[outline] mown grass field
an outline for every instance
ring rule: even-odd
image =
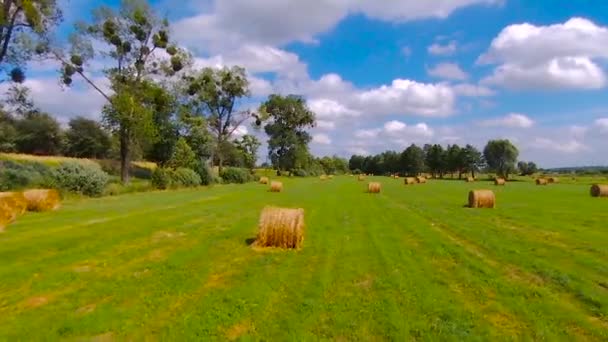
[[[257,184],[222,186],[199,190],[134,194],[101,199],[71,200],[55,213],[27,214],[0,236],[0,340],[98,339],[103,340],[303,340],[498,340],[521,339],[568,340],[608,340],[608,200],[589,197],[589,184],[561,184],[540,188],[528,182],[516,182],[499,189],[487,182],[431,181],[427,184],[405,187],[402,179],[373,178],[384,185],[380,195],[365,194],[367,182],[357,182],[353,177],[338,177],[333,180],[303,179],[285,180],[285,193],[276,194]],[[255,237],[260,210],[267,204],[305,208],[307,229],[303,249],[299,251],[256,251],[247,244]],[[464,207],[469,189],[488,188],[496,191],[498,208],[475,210]]]

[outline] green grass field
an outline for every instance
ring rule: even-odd
[[[0,236],[0,340],[227,340],[411,340],[608,340],[608,200],[589,197],[589,184],[562,184],[540,188],[528,182],[516,182],[499,189],[487,182],[431,181],[425,185],[405,187],[402,179],[374,178],[384,184],[381,195],[365,194],[367,182],[357,182],[353,177],[338,177],[333,180],[303,179],[285,180],[285,193],[268,193],[263,185],[218,186],[210,189],[136,194],[97,199],[67,201],[57,213],[27,214]],[[255,237],[260,210],[267,204],[305,208],[307,229],[302,251],[256,251],[247,244]],[[465,209],[469,189],[490,188],[497,193],[497,209]]]

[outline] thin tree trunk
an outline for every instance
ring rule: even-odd
[[[123,184],[127,184],[129,181],[130,148],[129,143],[129,137],[126,131],[123,128],[120,133],[120,146],[121,168],[121,180]]]

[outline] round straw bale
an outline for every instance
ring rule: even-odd
[[[416,176],[416,182],[422,184],[427,183],[427,178],[422,176],[418,176],[417,178]]]
[[[320,177],[320,181],[321,179],[323,181],[328,179],[326,175],[321,175]]]
[[[494,182],[496,186],[502,186],[506,185],[506,180],[503,178],[496,178]]]
[[[547,185],[548,183],[547,179],[542,178],[538,178],[537,180],[536,178],[536,185]]]
[[[469,192],[469,198],[468,196],[469,204],[470,208],[495,208],[495,196],[492,190],[473,190]]]
[[[281,182],[276,181],[272,181],[270,191],[273,192],[282,192],[283,188],[283,183]]]
[[[371,193],[380,193],[381,189],[381,184],[376,182],[370,182],[368,185],[368,192]]]
[[[604,184],[595,184],[591,186],[590,192],[592,197],[608,197],[608,185]]]
[[[359,175],[358,177],[358,181],[364,181],[365,180],[365,176],[363,175]]]
[[[330,178],[330,180],[334,178],[334,176],[333,175],[329,175],[328,178],[329,180]]]
[[[473,177],[467,177],[466,182],[475,182],[475,178]]]
[[[269,183],[269,178],[267,177],[261,177],[259,181],[260,184],[264,184],[265,185]]]
[[[18,217],[22,215],[27,209],[27,203],[22,193],[4,192],[0,194],[0,231],[3,231],[6,226],[12,222]]]
[[[297,248],[301,247],[304,236],[304,209],[292,209],[272,207],[265,207],[262,211],[259,223],[259,229],[254,246],[259,247]]]
[[[412,177],[406,177],[404,180],[404,184],[407,185],[412,185],[417,183],[416,178]]]
[[[554,184],[559,183],[559,178],[555,177],[551,177],[547,179],[548,183],[550,184]]]
[[[24,196],[27,201],[27,211],[48,211],[57,209],[60,205],[60,196],[57,190],[39,189],[35,189],[33,190],[28,190],[23,193]]]

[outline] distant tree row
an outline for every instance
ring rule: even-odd
[[[449,145],[445,148],[438,144],[427,144],[422,147],[413,144],[400,153],[395,151],[388,151],[372,156],[353,155],[349,161],[349,168],[351,172],[381,175],[396,174],[415,176],[423,172],[429,173],[435,178],[443,178],[447,175],[454,177],[462,178],[465,173],[475,177],[476,173],[486,169],[503,177],[508,177],[519,169],[521,174],[526,175],[534,173],[537,169],[534,163],[519,162],[517,169],[516,164],[519,153],[517,148],[508,140],[490,140],[485,147],[483,153],[470,144],[463,147],[456,145]]]

